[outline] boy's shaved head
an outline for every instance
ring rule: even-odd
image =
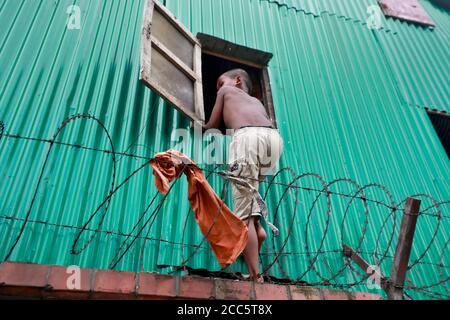
[[[221,77],[225,76],[226,77],[233,79],[240,77],[242,80],[249,94],[252,92],[252,83],[251,79],[249,75],[245,70],[241,69],[234,69],[224,73]]]

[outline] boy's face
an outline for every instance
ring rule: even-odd
[[[234,79],[227,76],[222,75],[218,80],[217,83],[217,91],[219,91],[223,86],[227,86],[238,87],[239,89],[239,85],[240,81],[238,76]]]

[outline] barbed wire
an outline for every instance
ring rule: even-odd
[[[149,161],[153,159],[152,157],[148,157],[132,153],[122,152],[114,152],[111,150],[97,148],[84,146],[78,144],[74,144],[54,141],[47,139],[28,137],[15,134],[5,134],[6,138],[23,140],[46,143],[74,148],[77,149],[89,151],[99,152],[107,154],[114,154],[118,156],[124,157],[137,160],[144,160]],[[304,191],[319,192],[325,192],[323,191],[312,187],[290,186],[288,184],[281,182],[274,182],[273,185],[284,187],[288,187],[292,189],[299,189]],[[356,199],[362,200],[385,207],[392,210],[402,210],[402,208],[390,205],[382,201],[366,198],[356,197]],[[437,214],[430,214],[426,212],[436,207],[433,205],[419,211],[419,214],[437,217]],[[329,191],[330,195],[334,195],[342,197],[352,198],[354,195],[333,191]],[[198,166],[204,173],[217,174],[217,171],[209,169],[206,167]],[[134,144],[130,146],[137,146],[144,147],[155,154],[157,153],[156,151],[143,144]],[[266,181],[260,181],[257,179],[246,177],[245,179],[249,181],[259,182],[265,184],[269,183]],[[441,205],[450,203],[450,199],[439,203]],[[450,218],[450,214],[446,216],[440,216],[443,218]]]
[[[3,121],[0,121],[0,142],[2,138],[4,133],[4,129],[5,129]]]
[[[305,252],[307,251],[274,252],[269,251],[260,253],[260,256],[271,256],[275,255],[286,256],[297,256],[320,253],[318,254],[336,253],[341,254],[344,252],[342,248],[337,249],[333,249]],[[83,230],[82,226],[71,225],[60,223],[54,223],[46,221],[29,219],[27,223],[32,224],[41,225],[47,227],[76,230]],[[182,247],[188,247],[197,248],[199,245],[192,244],[188,244],[181,242],[173,241],[166,239],[147,236],[138,236],[135,238],[142,240],[166,243],[169,244]],[[111,230],[102,230],[87,228],[85,228],[85,231],[92,232],[97,232],[106,236],[129,237],[134,235],[131,233],[120,232]],[[422,261],[417,263],[420,265],[428,265],[446,269],[450,269],[450,265],[446,265],[438,263],[434,263],[429,261]],[[24,222],[26,219],[17,217],[5,215],[0,215],[0,220],[18,222]],[[373,254],[375,252],[359,251],[360,254],[367,255]],[[210,250],[209,246],[203,246],[199,249],[206,250]],[[386,258],[392,259],[395,257],[388,254]]]
[[[76,230],[77,234],[71,248],[71,254],[80,255],[92,242],[98,234],[112,235],[126,238],[119,247],[109,265],[114,270],[137,241],[142,239],[142,245],[139,256],[139,266],[143,271],[146,241],[154,241],[181,246],[180,262],[174,266],[171,273],[187,269],[189,263],[200,250],[207,250],[207,238],[222,213],[229,185],[228,180],[223,183],[221,192],[222,204],[218,210],[208,232],[204,235],[198,244],[185,244],[185,233],[192,210],[186,215],[181,239],[181,243],[149,236],[153,226],[171,192],[185,171],[195,164],[183,164],[182,170],[170,187],[169,192],[156,202],[160,195],[156,192],[129,233],[101,230],[113,196],[141,171],[149,167],[149,160],[164,162],[166,160],[154,159],[127,152],[135,143],[131,144],[125,152],[116,152],[109,132],[100,120],[93,116],[78,114],[64,120],[51,139],[33,138],[4,132],[4,124],[0,121],[0,138],[36,142],[49,144],[33,195],[24,218],[0,216],[0,220],[17,221],[22,223],[18,234],[7,252],[4,261],[9,259],[23,236],[26,225],[30,223],[61,228],[68,228]],[[350,210],[359,201],[364,209],[364,219],[359,237],[353,245],[354,253],[373,258],[375,265],[381,267],[385,261],[393,258],[390,254],[397,232],[397,213],[410,214],[403,211],[406,199],[396,204],[393,196],[385,186],[378,184],[368,184],[361,187],[356,181],[346,178],[341,178],[328,182],[317,173],[305,173],[298,176],[292,168],[284,168],[279,171],[268,181],[259,181],[266,186],[264,201],[270,201],[269,194],[280,193],[279,199],[274,203],[273,218],[274,223],[284,222],[287,217],[281,215],[281,207],[290,206],[290,218],[283,238],[271,237],[271,252],[260,252],[261,261],[265,260],[262,274],[270,280],[276,265],[283,278],[297,283],[303,282],[309,285],[333,287],[343,289],[363,285],[371,275],[356,269],[352,260],[343,255],[343,249],[328,250],[324,248],[330,230],[340,235],[340,245],[346,244],[346,233]],[[29,219],[51,153],[55,145],[110,155],[112,164],[111,185],[105,198],[81,227],[47,222]],[[408,267],[408,275],[417,266],[431,266],[439,268],[439,281],[422,285],[414,285],[409,278],[404,288],[427,296],[450,297],[447,284],[450,279],[444,258],[449,242],[445,243],[439,255],[439,263],[422,261],[436,242],[444,221],[448,221],[450,215],[443,215],[441,208],[450,203],[450,200],[439,201],[426,194],[416,194],[414,198],[423,198],[433,204],[418,212],[420,219],[435,218],[437,222],[430,240],[420,254]],[[106,137],[111,149],[102,149],[82,145],[56,141],[63,131],[70,123],[81,120],[89,121],[100,127]],[[371,218],[369,204],[389,210],[387,214],[381,222],[381,226],[376,233],[375,246],[373,251],[364,251],[363,246],[370,228],[369,218]],[[314,197],[309,208],[304,207],[306,214],[303,231],[303,238],[304,251],[290,252],[285,250],[290,243],[299,241],[297,231],[302,224],[297,213],[300,202],[299,191]],[[116,165],[118,156],[144,162],[120,183],[116,183]],[[307,265],[300,275],[293,278],[285,268],[281,259],[302,255],[307,258]],[[341,221],[338,228],[330,226],[336,218],[332,213],[332,197],[347,200]],[[323,230],[319,239],[315,228],[314,242],[311,238],[310,227],[313,223],[314,211],[322,205],[321,199],[325,196],[325,211],[316,218],[321,221]],[[207,168],[199,167],[206,175],[207,180],[211,175],[220,176],[225,164]],[[335,272],[328,260],[330,254],[336,254],[344,262]],[[341,284],[338,279],[342,278],[346,270],[350,270],[360,278]],[[338,185],[350,186],[354,191],[347,193],[331,190]],[[382,200],[368,197],[369,191],[380,192],[385,195]],[[101,215],[95,229],[89,226],[97,215]],[[387,244],[380,244],[389,224]],[[313,187],[312,183],[304,185],[305,180],[315,180],[321,187]],[[289,174],[288,183],[277,181],[281,176]],[[92,233],[83,244],[79,244],[86,232]],[[186,258],[185,248],[193,249]],[[270,192],[276,185],[281,191]],[[429,291],[438,286],[441,292]],[[142,145],[155,155],[155,150]],[[325,267],[329,271],[327,276],[323,273]],[[318,244],[317,248],[312,249],[312,243]],[[310,281],[313,277],[320,281]],[[250,181],[258,179],[244,178]],[[142,235],[147,227],[146,234]]]

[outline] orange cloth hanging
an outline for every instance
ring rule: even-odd
[[[200,228],[202,233],[208,240],[216,256],[221,267],[223,268],[235,262],[246,246],[248,238],[248,229],[244,222],[234,215],[226,205],[217,195],[207,181],[199,167],[188,157],[182,153],[176,150],[169,150],[169,151],[157,154],[150,162],[155,178],[155,185],[162,194],[167,194],[170,188],[169,184],[181,174],[185,167],[184,173],[187,177],[188,183],[188,198],[195,215],[195,218]]]

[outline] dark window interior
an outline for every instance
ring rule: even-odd
[[[438,112],[428,111],[428,115],[440,139],[449,158],[450,160],[450,115],[448,114],[439,114]]]
[[[224,73],[232,69],[241,68],[248,72],[253,82],[253,89],[252,96],[257,98],[268,108],[263,98],[262,87],[262,73],[261,69],[253,67],[204,53],[202,55],[202,66],[203,88],[205,116],[206,121],[208,121],[211,115],[216,99],[217,90],[216,86],[218,78]],[[220,130],[225,133],[225,125],[222,123]]]
[[[448,10],[450,10],[450,1],[448,0],[430,0],[434,3]]]

